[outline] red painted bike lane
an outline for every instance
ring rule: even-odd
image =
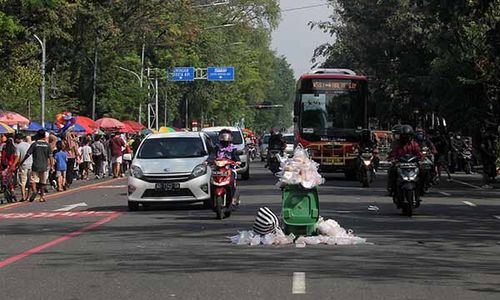
[[[87,198],[96,201],[95,197],[87,193],[98,189],[117,188],[122,186],[113,186],[119,179],[79,187],[62,193],[47,195],[47,203],[16,203],[0,207],[0,269],[15,263],[30,256],[44,253],[50,255],[49,249],[89,231],[94,230],[120,216],[123,212],[111,210],[61,211],[53,210],[61,205]],[[108,195],[102,195],[103,199]]]

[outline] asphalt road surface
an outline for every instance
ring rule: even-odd
[[[242,208],[227,220],[216,220],[213,211],[203,209],[201,205],[155,206],[136,212],[128,212],[126,208],[126,179],[120,179],[96,184],[50,197],[48,202],[0,206],[0,299],[288,299],[292,298],[321,299],[500,299],[500,190],[484,190],[469,184],[475,178],[457,175],[457,181],[443,183],[427,195],[413,218],[402,217],[385,194],[385,175],[380,174],[372,188],[360,188],[360,183],[343,180],[341,176],[327,176],[327,183],[319,189],[321,216],[334,219],[371,244],[352,246],[333,246],[321,245],[298,248],[294,246],[239,246],[230,244],[228,237],[242,230],[250,230],[258,207],[266,205],[279,214],[281,201],[280,192],[274,185],[276,181],[260,162],[252,163],[251,179],[240,184]],[[379,210],[369,210],[370,205]]]

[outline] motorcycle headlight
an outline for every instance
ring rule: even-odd
[[[139,179],[143,177],[144,175],[142,170],[139,166],[133,165],[131,167],[131,176],[135,178],[139,178]]]
[[[363,160],[363,162],[365,166],[369,166],[371,164],[371,160]]]
[[[207,166],[203,164],[199,164],[201,165],[197,165],[193,170],[191,176],[191,178],[195,178],[206,174],[207,172]]]

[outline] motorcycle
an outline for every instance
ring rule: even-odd
[[[422,153],[424,157],[424,161],[420,162],[420,173],[419,188],[420,196],[423,196],[431,186],[431,184],[435,175],[435,172],[433,172],[434,166],[434,155],[430,151],[429,147],[422,147]]]
[[[472,162],[473,158],[472,155],[472,151],[470,147],[464,147],[459,153],[460,164],[467,175],[468,174],[472,174]]]
[[[250,160],[254,161],[253,160],[257,157],[257,152],[255,144],[248,144],[248,153]]]
[[[280,169],[280,164],[278,156],[282,155],[282,151],[275,149],[269,149],[268,151],[269,155],[268,162],[268,167],[270,171],[274,174],[276,174]]]
[[[211,177],[211,187],[212,185],[211,198],[212,208],[216,214],[216,218],[220,220],[224,218],[230,217],[231,213],[236,209],[236,206],[239,202],[239,196],[236,190],[236,182],[235,169],[239,163],[228,159],[223,158],[214,160],[214,165]],[[233,198],[236,198],[236,203],[233,203]],[[232,192],[236,194],[232,196]]]
[[[364,148],[359,152],[358,159],[359,160],[358,179],[363,187],[369,187],[373,180],[375,175],[374,168],[374,155],[372,149],[368,148]]]
[[[400,158],[396,165],[397,176],[396,183],[396,188],[393,195],[393,200],[399,210],[401,207],[403,215],[410,217],[412,216],[414,208],[420,207],[420,194],[417,189],[418,187],[420,171],[418,157],[407,155]]]

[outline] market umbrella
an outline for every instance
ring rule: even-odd
[[[124,125],[125,126],[121,129],[120,130],[121,133],[136,133],[140,130],[136,130],[134,129],[129,125],[125,123],[123,123]]]
[[[34,121],[31,121],[28,126],[26,130],[29,131],[33,132],[37,131],[44,128],[43,127],[41,124],[40,124]]]
[[[96,124],[96,122],[89,118],[84,116],[78,116],[77,115],[75,124],[77,124],[81,126],[86,130],[85,132],[87,133],[91,133],[100,127]]]
[[[91,133],[92,131],[90,132],[84,127],[81,125],[77,123],[73,124],[75,125],[70,126],[67,130],[67,131],[81,133]]]
[[[15,132],[15,130],[6,124],[1,122],[0,123],[0,134],[13,133]]]
[[[145,126],[138,122],[130,120],[125,120],[127,121],[122,121],[123,124],[128,125],[132,130],[133,128],[134,132],[138,132],[146,128],[145,127]]]
[[[125,125],[121,122],[116,119],[112,118],[103,118],[96,120],[96,122],[95,123],[99,126],[97,127],[101,128],[105,130],[119,130],[124,129]]]
[[[27,126],[30,122],[30,120],[19,114],[14,112],[8,111],[0,110],[0,122],[1,122],[8,125],[22,125]]]
[[[158,132],[160,133],[164,133],[177,132],[177,130],[176,129],[172,127],[167,127],[164,126],[160,127],[160,128]]]

